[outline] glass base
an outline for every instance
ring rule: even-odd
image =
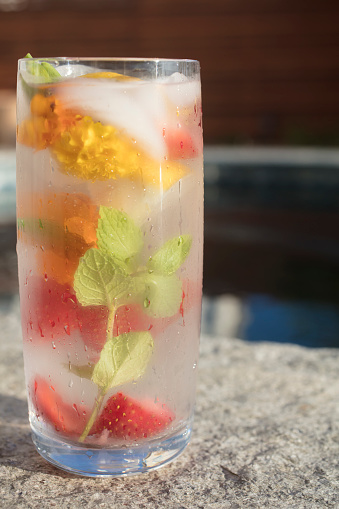
[[[169,438],[159,439],[132,447],[127,446],[119,448],[106,449],[93,448],[89,446],[71,444],[55,438],[48,437],[32,429],[32,439],[39,454],[50,463],[61,469],[71,473],[89,477],[121,477],[134,475],[147,472],[158,468],[170,462],[180,455],[189,443],[191,432],[191,426],[185,426]]]

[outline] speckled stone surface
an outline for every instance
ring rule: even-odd
[[[326,349],[309,350],[297,346],[273,344],[251,344],[234,339],[202,337],[196,417],[192,441],[185,453],[173,463],[155,472],[135,477],[119,479],[88,479],[66,474],[45,462],[36,452],[32,444],[27,419],[18,302],[17,296],[7,301],[3,300],[0,307],[1,344],[0,349],[0,508],[7,508],[129,508],[164,508],[169,509],[218,508],[309,508],[339,507],[339,351]]]

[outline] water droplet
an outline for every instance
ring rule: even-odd
[[[72,378],[69,382],[68,386],[71,388],[73,387],[74,383],[73,379]],[[74,408],[74,405],[73,406]]]
[[[53,340],[52,343],[52,348],[55,349],[56,349],[56,346]]]

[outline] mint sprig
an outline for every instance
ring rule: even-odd
[[[182,285],[180,279],[174,274],[170,275],[170,276],[155,272],[153,272],[146,275],[144,279],[145,288],[143,304],[145,313],[153,317],[161,317],[163,318],[173,316],[179,309],[182,298]]]
[[[141,230],[135,224],[131,218],[119,210],[102,206],[100,209],[100,217],[98,221],[98,225],[97,236],[99,249],[109,254],[111,257],[126,263],[141,251],[143,244],[143,238]]]
[[[48,62],[39,62],[34,59],[30,53],[29,53],[24,57],[29,60],[26,65],[26,69],[29,74],[29,79],[28,84],[32,83],[39,84],[53,82],[57,80],[60,80],[61,76],[57,70]]]
[[[187,257],[191,247],[192,241],[192,237],[189,235],[183,235],[171,239],[164,244],[148,261],[147,268],[152,271],[157,271],[163,274],[170,275],[177,271]]]
[[[81,259],[74,277],[74,288],[78,300],[82,306],[103,305],[115,310],[119,307],[134,302],[138,302],[143,306],[145,313],[156,318],[162,318],[172,316],[178,311],[182,297],[182,285],[180,280],[175,274],[188,256],[192,242],[191,235],[182,235],[169,240],[149,259],[146,266],[138,266],[137,262],[140,257],[143,246],[143,236],[141,230],[127,214],[115,209],[102,206],[100,210],[100,217],[98,221],[97,236],[98,249],[94,248],[89,249]]]
[[[153,339],[150,333],[146,331],[144,332],[132,332],[123,334],[107,341],[101,352],[100,358],[95,366],[92,377],[92,381],[98,385],[106,393],[109,389],[137,379],[143,374],[151,357],[153,348]]]
[[[119,307],[134,302],[141,304],[145,313],[155,318],[161,318],[173,316],[178,312],[182,298],[182,284],[176,273],[189,254],[192,242],[191,235],[182,235],[169,240],[150,257],[146,265],[137,265],[142,258],[143,242],[143,235],[141,230],[127,214],[116,209],[101,206],[97,232],[97,248],[90,248],[80,260],[74,278],[74,288],[78,302],[84,306],[105,306],[109,308],[109,315],[106,329],[107,333],[106,342],[101,352],[100,358],[91,371],[85,370],[85,374],[98,386],[98,395],[92,413],[84,431],[79,439],[80,443],[85,440],[93,425],[103,402],[105,394],[112,388],[127,383],[140,377],[145,371],[153,351],[153,339],[149,331],[125,333],[117,337],[113,337],[115,315]],[[73,367],[72,372],[80,375],[84,373],[83,367]]]
[[[74,289],[76,293],[77,300],[84,306],[98,306],[102,305],[110,308],[113,304],[116,308],[119,300],[123,303],[126,298],[129,289],[130,279],[122,268],[115,264],[113,259],[99,249],[90,248],[80,260],[77,270],[74,277]]]
[[[21,70],[20,74],[23,87],[28,97],[32,98],[37,91],[35,86],[47,83],[52,83],[58,81],[62,78],[58,71],[48,62],[41,62],[34,60],[29,52],[24,58],[28,60],[26,64],[26,70]]]

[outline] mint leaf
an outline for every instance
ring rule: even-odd
[[[115,265],[113,260],[109,256],[97,249],[91,247],[80,260],[79,264],[74,276],[74,288],[78,301],[84,306],[95,305],[116,306],[120,299],[124,300],[128,294],[131,279],[120,267]]]
[[[177,276],[173,274],[168,276],[152,273],[145,276],[145,291],[143,305],[144,312],[151,316],[158,318],[163,318],[173,316],[178,312],[182,299],[182,286],[181,282]]]
[[[27,83],[34,83],[36,84],[52,82],[60,79],[62,77],[59,73],[52,65],[47,62],[39,62],[33,59],[33,57],[28,53],[25,58],[28,59],[32,59],[32,61],[27,62],[25,76],[24,81]]]
[[[105,251],[118,260],[126,262],[134,256],[139,253],[143,245],[142,231],[137,227],[132,219],[128,215],[116,209],[100,206],[100,217],[98,221],[97,240],[99,249]]]
[[[150,332],[131,332],[109,339],[104,346],[101,352],[100,358],[95,367],[93,372],[92,381],[106,391],[111,388],[121,385],[136,379],[143,375],[152,354],[153,348],[153,340]]]
[[[152,270],[169,275],[177,271],[188,255],[191,247],[192,241],[191,235],[183,235],[171,239],[164,244],[148,261],[147,268],[152,271]]]
[[[69,371],[79,377],[91,380],[93,374],[94,366],[89,364],[86,365],[82,365],[78,366],[70,363],[69,365],[65,365],[65,367],[67,367]]]

